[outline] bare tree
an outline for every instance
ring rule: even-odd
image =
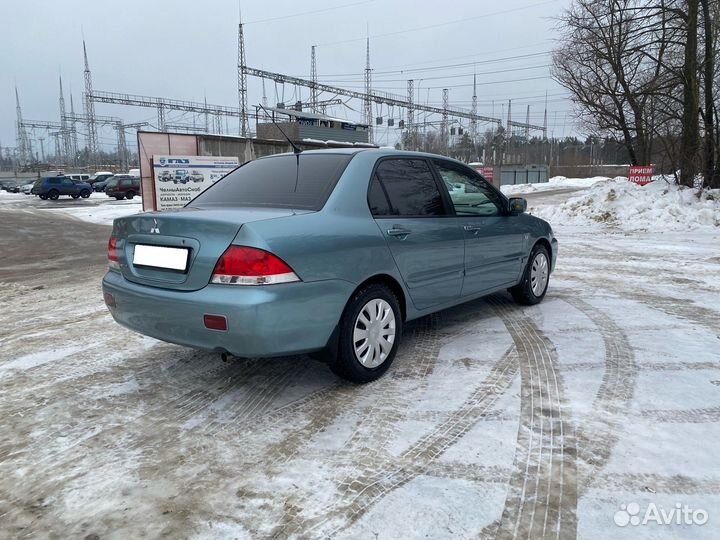
[[[673,71],[665,68],[673,46],[677,44],[671,27],[661,13],[669,14],[671,10],[637,0],[576,0],[560,19],[563,30],[559,45],[553,55],[553,74],[557,81],[571,92],[576,105],[577,112],[585,127],[594,135],[616,137],[623,141],[633,164],[648,164],[651,158],[658,98],[673,87]]]
[[[700,143],[699,130],[699,92],[697,63],[698,19],[698,0],[686,0],[687,8],[687,29],[685,47],[685,62],[683,72],[683,88],[684,92],[680,158],[680,183],[687,186],[693,186],[695,176],[698,171]]]

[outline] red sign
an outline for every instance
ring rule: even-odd
[[[492,167],[482,167],[479,172],[488,182],[492,184],[493,183],[494,175],[494,168]]]
[[[629,180],[634,183],[643,186],[651,182],[652,182],[652,176],[654,172],[654,168],[651,164],[650,166],[629,166]]]

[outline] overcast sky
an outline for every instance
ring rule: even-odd
[[[524,120],[527,103],[531,106],[531,123],[542,124],[544,95],[548,93],[549,130],[558,136],[573,132],[571,108],[562,89],[550,79],[549,66],[557,16],[569,0],[433,0],[315,0],[301,3],[289,0],[245,2],[241,3],[246,35],[247,65],[309,78],[311,45],[317,46],[319,80],[330,84],[362,90],[366,34],[370,34],[374,89],[406,95],[407,79],[416,79],[416,100],[441,105],[443,87],[449,88],[450,106],[469,109],[472,92],[472,73],[477,72],[479,114],[505,118],[508,99],[513,99],[513,119]],[[58,121],[58,76],[62,73],[67,110],[72,92],[76,112],[82,112],[83,73],[82,36],[86,40],[95,90],[122,92],[237,106],[237,27],[239,11],[238,0],[125,0],[118,2],[82,0],[0,0],[0,145],[15,146],[15,84],[18,90],[25,119]],[[96,104],[96,114],[121,117],[129,121],[157,121],[155,110]],[[282,100],[289,104],[298,99],[296,88],[265,81],[269,104]],[[327,111],[336,116],[360,121],[361,103],[354,101]],[[249,104],[261,102],[262,82],[250,77]],[[168,123],[193,123],[193,114],[169,113]],[[102,146],[114,146],[115,134],[105,127],[101,132]],[[394,134],[385,125],[378,130],[381,141],[394,142]],[[400,119],[401,111],[384,108],[375,114]],[[229,131],[237,135],[237,121],[229,120]],[[309,101],[309,89],[302,88],[300,98]]]

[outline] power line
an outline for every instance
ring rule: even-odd
[[[309,11],[302,12],[275,17],[251,21],[244,23],[245,24],[257,24],[292,18],[313,14],[331,11],[375,2],[377,0],[366,0],[364,1],[356,2],[333,7]]]
[[[532,4],[476,16],[457,19],[440,23],[391,32],[369,36],[372,39],[385,37],[426,30],[465,22],[480,19],[484,19],[488,17],[510,13],[556,2],[556,0],[546,0]],[[367,36],[360,38],[354,38],[332,42],[318,44],[318,46],[325,46],[356,42],[365,40]]]

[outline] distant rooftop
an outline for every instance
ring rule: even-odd
[[[293,109],[289,109],[274,107],[265,107],[265,109],[276,113],[304,119],[339,122],[361,126],[365,126],[365,124],[350,121],[346,119],[342,119],[308,111],[298,111]]]

